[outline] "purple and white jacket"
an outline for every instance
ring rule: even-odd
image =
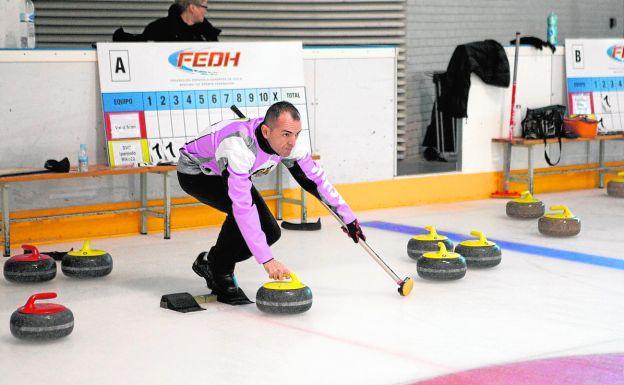
[[[184,145],[180,150],[180,156],[177,169],[179,173],[196,175],[202,173],[209,175],[221,175],[226,183],[228,194],[232,202],[233,215],[250,250],[259,263],[265,263],[273,258],[272,254],[260,225],[259,215],[251,196],[252,176],[265,175],[272,171],[280,161],[285,165],[298,183],[306,190],[328,205],[346,223],[351,223],[357,218],[327,178],[325,171],[312,159],[308,151],[302,146],[296,145],[289,157],[283,158],[276,154],[262,135],[260,129],[263,118],[250,119],[227,120],[215,124],[203,132],[194,140]]]

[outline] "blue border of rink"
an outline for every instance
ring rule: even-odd
[[[506,250],[564,260],[617,269],[618,270],[624,270],[624,260],[596,255],[571,251],[531,245],[488,238],[490,240],[496,243],[504,250]],[[427,233],[427,230],[423,228],[391,223],[380,221],[369,221],[360,223],[363,226],[412,235]],[[438,234],[444,235],[456,242],[463,241],[471,237],[458,233],[437,230]]]

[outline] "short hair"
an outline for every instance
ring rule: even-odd
[[[266,113],[264,121],[269,128],[273,129],[276,122],[281,115],[281,114],[286,113],[290,114],[291,118],[296,121],[300,121],[300,116],[299,112],[295,106],[289,102],[285,101],[280,101],[270,106]]]
[[[183,11],[187,9],[189,5],[193,4],[197,5],[201,5],[201,1],[203,0],[175,0],[175,4],[179,7],[181,11]]]

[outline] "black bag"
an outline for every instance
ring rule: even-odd
[[[545,147],[544,152],[547,163],[552,166],[558,164],[561,158],[562,143],[561,138],[566,136],[563,128],[564,118],[566,107],[561,105],[552,105],[550,106],[534,109],[527,109],[526,117],[522,120],[522,136],[526,139],[543,139]],[[558,138],[559,148],[559,159],[553,163],[548,155],[546,147],[548,138]]]

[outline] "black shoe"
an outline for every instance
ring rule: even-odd
[[[214,276],[215,287],[213,289],[212,294],[217,295],[217,301],[232,305],[239,305],[250,304],[252,303],[242,290],[237,284],[236,280],[233,273],[228,273],[224,274],[219,274]]]
[[[199,276],[204,278],[206,282],[207,287],[212,290],[215,288],[214,268],[214,264],[212,260],[208,258],[208,252],[203,252],[198,255],[192,266],[193,271]]]

